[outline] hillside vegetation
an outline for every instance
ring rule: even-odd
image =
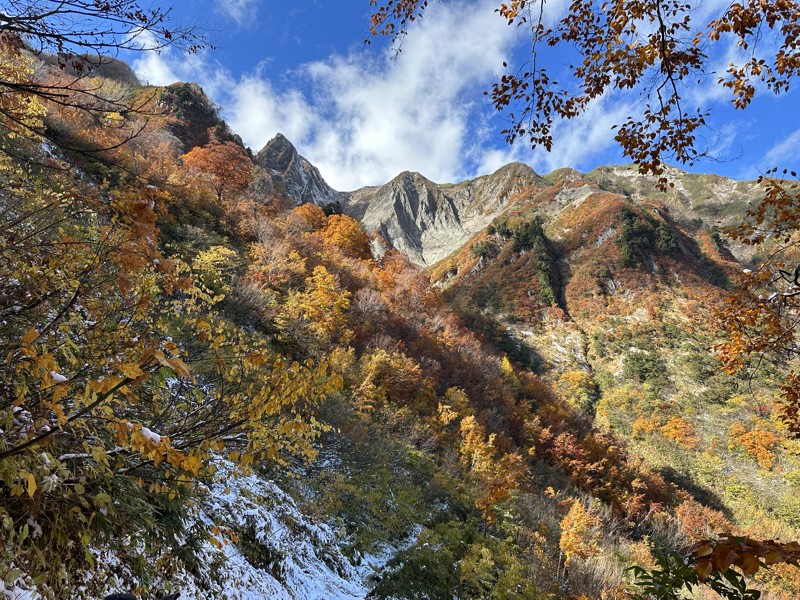
[[[718,338],[709,308],[721,303],[741,266],[709,223],[713,210],[674,205],[683,197],[624,193],[632,179],[616,168],[601,177],[559,172],[504,194],[503,213],[465,247],[426,273],[393,248],[372,256],[378,239],[335,205],[298,204],[290,195],[292,180],[272,172],[278,157],[259,154],[258,165],[197,86],[185,83],[159,88],[95,76],[90,84],[105,94],[137,101],[145,110],[94,120],[77,109],[31,101],[25,109],[62,148],[4,129],[0,159],[0,487],[0,591],[52,598],[96,598],[121,588],[143,594],[183,590],[183,597],[230,597],[244,590],[309,598],[322,592],[307,583],[314,577],[337,586],[331,597],[417,598],[632,598],[628,566],[654,566],[657,555],[725,531],[791,540],[800,538],[798,451],[771,407],[780,367],[761,369],[754,380],[724,373],[711,350]],[[798,569],[777,565],[758,580],[766,598],[795,598],[800,588]],[[56,79],[60,73],[22,54],[20,67]],[[685,177],[707,191],[714,183]]]

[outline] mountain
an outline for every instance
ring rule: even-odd
[[[291,142],[279,133],[256,155],[255,161],[263,173],[255,187],[262,196],[278,189],[299,204],[309,202],[343,212],[359,221],[367,232],[379,236],[378,248],[392,248],[401,252],[417,265],[431,266],[453,254],[504,212],[534,206],[537,214],[546,221],[554,219],[564,210],[571,211],[590,195],[600,193],[640,203],[650,201],[661,203],[674,222],[685,227],[696,227],[699,223],[710,230],[734,223],[758,197],[756,182],[741,182],[714,175],[698,175],[671,168],[667,171],[673,186],[667,193],[657,190],[655,178],[640,175],[632,165],[601,167],[585,175],[572,169],[561,169],[543,178],[523,163],[511,163],[491,174],[455,184],[436,184],[419,173],[403,172],[385,185],[365,187],[352,192],[339,192],[327,184],[317,168],[299,154]],[[739,258],[748,259],[753,249],[739,243],[731,248]]]
[[[255,183],[255,187],[262,196],[276,191],[287,196],[297,204],[312,203],[320,206],[339,205],[347,196],[331,188],[324,180],[317,169],[306,159],[298,154],[291,142],[279,133],[258,152],[255,158],[255,163],[262,171]]]
[[[669,170],[674,187],[664,194],[629,166],[606,166],[585,174],[566,168],[541,176],[519,162],[473,180],[443,185],[406,171],[384,185],[336,192],[283,135],[276,136],[255,156],[244,148],[199,87],[189,83],[153,89],[123,76],[97,87],[159,102],[159,116],[122,111],[110,123],[58,105],[7,104],[72,147],[86,145],[96,160],[0,130],[0,247],[0,428],[0,596],[91,600],[128,589],[148,598],[175,591],[188,598],[562,599],[635,597],[629,566],[652,568],[660,552],[685,565],[684,547],[718,534],[800,539],[800,448],[786,435],[774,399],[792,363],[775,359],[754,373],[730,373],[713,350],[723,338],[716,310],[726,306],[753,251],[728,242],[719,226],[735,224],[758,197],[756,184]],[[777,566],[755,582],[767,600],[797,598],[800,572]],[[205,160],[186,158],[199,143]]]
[[[527,192],[548,184],[529,167],[520,163],[509,164],[493,174],[453,185],[437,185],[418,173],[403,172],[386,185],[362,188],[350,193],[335,191],[324,181],[317,168],[310,164],[282,134],[278,134],[256,155],[255,162],[270,179],[256,184],[261,195],[278,188],[298,204],[309,202],[322,206],[333,207],[357,219],[368,233],[378,234],[386,245],[403,253],[417,265],[430,265],[448,256],[479,232],[511,202]]]
[[[519,198],[548,184],[529,167],[520,163],[514,163],[501,168],[493,174],[453,185],[437,185],[417,173],[404,172],[383,186],[362,188],[348,195],[342,205],[344,212],[360,221],[367,232],[377,233],[389,246],[402,252],[417,265],[431,265],[445,258],[458,249]]]
[[[165,129],[174,135],[182,144],[183,151],[188,153],[193,147],[203,146],[213,139],[222,142],[231,141],[241,146],[242,142],[239,136],[231,132],[227,124],[219,115],[219,110],[197,84],[180,82],[156,90],[158,112],[168,116]]]

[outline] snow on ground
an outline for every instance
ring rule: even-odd
[[[227,543],[219,550],[209,543],[204,550],[209,561],[223,564],[218,577],[213,577],[199,590],[190,579],[180,586],[183,598],[206,599],[210,590],[213,597],[227,600],[271,598],[279,599],[319,599],[344,600],[364,598],[369,591],[362,582],[364,575],[355,568],[339,549],[336,532],[327,525],[316,523],[300,512],[292,498],[271,481],[266,481],[255,475],[232,476],[232,465],[221,462],[218,480],[212,487],[210,500],[200,517],[208,523],[230,528],[240,537],[238,543]]]
[[[163,581],[153,581],[152,590],[180,592],[180,600],[360,600],[366,597],[371,587],[369,583],[400,548],[388,547],[378,554],[361,557],[356,567],[340,550],[338,533],[329,526],[315,521],[300,511],[293,499],[276,485],[253,474],[245,475],[235,474],[232,464],[220,460],[215,484],[211,486],[209,498],[196,518],[208,525],[223,528],[217,539],[221,546],[205,542],[198,557],[200,568],[193,572],[182,570]],[[105,549],[93,549],[97,570],[87,574],[87,588],[102,588],[104,594],[129,591],[136,583],[122,559]],[[0,600],[40,600],[40,596],[24,576],[6,587],[0,577]],[[90,594],[83,589],[74,596],[74,600],[97,600],[97,594]],[[234,532],[239,539],[226,539],[225,529]]]
[[[6,585],[2,579],[0,579],[0,597],[4,600],[39,600],[42,598],[33,590],[27,589],[18,585],[17,582],[12,583],[7,589]],[[21,586],[25,586],[23,582]]]

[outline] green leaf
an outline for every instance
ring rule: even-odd
[[[4,577],[4,584],[7,589],[12,587],[18,578],[19,579],[23,574],[22,570],[17,569],[12,569],[7,571]]]

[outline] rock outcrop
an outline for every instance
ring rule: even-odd
[[[348,195],[342,206],[345,213],[359,220],[366,231],[378,233],[392,247],[406,254],[412,262],[421,265],[431,265],[448,256],[465,244],[503,211],[515,196],[548,184],[529,167],[520,163],[511,163],[493,174],[453,185],[440,185],[432,182],[418,173],[404,172],[384,186],[362,188]]]
[[[241,138],[229,130],[227,123],[218,115],[218,109],[197,84],[180,82],[172,84],[161,89],[158,109],[173,118],[167,123],[167,129],[181,142],[183,152],[189,152],[192,148],[205,145],[214,140],[222,142],[230,141],[238,145],[243,146]]]
[[[338,192],[327,184],[316,167],[298,153],[292,143],[278,133],[257,155],[255,161],[262,171],[254,188],[256,194],[266,197],[269,192],[283,193],[298,204],[309,202],[342,212],[358,220],[369,234],[377,234],[372,251],[378,256],[390,247],[402,252],[414,263],[421,266],[430,266],[452,255],[488,226],[495,218],[514,206],[537,206],[536,211],[547,223],[599,191],[638,201],[648,199],[662,203],[674,218],[686,227],[697,221],[710,228],[719,223],[728,225],[742,213],[755,196],[755,182],[739,182],[715,176],[695,175],[671,168],[668,175],[676,185],[665,194],[656,189],[655,178],[639,175],[634,166],[602,167],[585,174],[572,169],[561,169],[542,178],[524,163],[510,163],[492,174],[455,184],[437,184],[416,172],[403,172],[385,185],[364,187],[353,192]],[[732,248],[737,257],[746,260],[749,255],[745,249]]]
[[[313,203],[322,206],[341,204],[345,199],[347,195],[333,189],[324,180],[316,167],[298,153],[290,141],[279,132],[275,137],[268,142],[255,158],[256,165],[262,169],[261,181],[257,182],[259,189],[264,189],[268,187],[264,179],[270,180],[272,189],[280,190],[298,204]]]

